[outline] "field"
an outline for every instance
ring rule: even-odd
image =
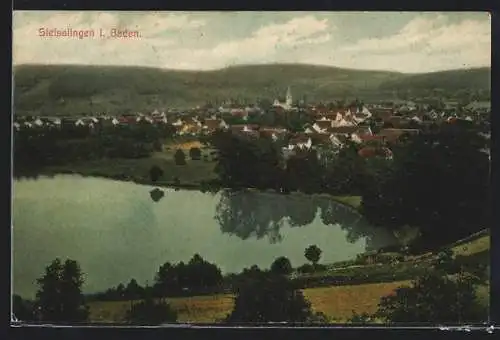
[[[323,313],[333,322],[346,322],[353,316],[353,312],[359,314],[366,313],[370,314],[376,311],[380,298],[393,292],[396,288],[409,285],[411,281],[397,281],[395,282],[332,287],[312,288],[303,290],[304,296],[310,301],[314,311]],[[235,301],[232,295],[226,294],[224,295],[171,298],[167,300],[178,313],[178,321],[186,323],[213,323],[221,320],[231,312]],[[90,319],[94,322],[123,322],[126,312],[130,307],[130,301],[116,301],[111,302],[90,302]],[[486,308],[489,298],[488,286],[478,286],[478,299]]]
[[[163,151],[154,153],[151,157],[134,159],[109,159],[88,161],[76,163],[59,167],[54,166],[47,168],[45,172],[52,174],[61,173],[73,173],[80,174],[84,176],[90,176],[110,178],[117,178],[125,176],[127,178],[146,183],[150,181],[149,172],[152,166],[157,165],[163,170],[164,174],[157,183],[167,182],[171,183],[177,177],[181,184],[188,185],[196,185],[203,181],[211,180],[217,178],[214,172],[215,162],[208,160],[191,160],[189,157],[189,149],[194,146],[199,147],[201,146],[199,142],[182,142],[182,143],[166,145]],[[178,148],[183,149],[186,155],[186,165],[176,165],[174,159],[174,153]],[[210,150],[203,148],[202,155],[208,154]]]
[[[304,289],[304,295],[311,303],[314,310],[318,312],[322,312],[334,321],[339,322],[345,321],[351,317],[353,310],[359,313],[371,313],[375,311],[380,297],[390,293],[396,288],[408,284],[409,280],[387,283],[336,287],[316,288]],[[232,295],[225,295],[171,298],[167,300],[178,313],[179,322],[210,323],[222,319],[232,310],[234,302]],[[130,301],[118,301],[116,302],[94,302],[90,303],[91,320],[97,322],[122,322],[126,312],[130,306]]]

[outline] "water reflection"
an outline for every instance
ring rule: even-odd
[[[267,237],[271,243],[277,243],[283,240],[280,230],[283,226],[296,227],[303,227],[311,224],[319,213],[323,225],[336,225],[346,232],[347,242],[354,243],[363,238],[366,238],[366,249],[370,250],[397,243],[396,237],[391,233],[379,228],[373,228],[364,217],[354,209],[346,205],[337,202],[327,197],[317,196],[289,195],[283,195],[253,192],[242,192],[222,191],[216,209],[215,219],[219,224],[222,232],[237,236],[244,240],[253,237],[260,239]]]
[[[155,202],[159,202],[164,196],[164,191],[158,188],[156,188],[150,191],[150,195],[151,199]]]

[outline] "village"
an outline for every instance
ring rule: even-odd
[[[13,126],[16,131],[27,129],[68,129],[76,127],[87,127],[92,133],[107,128],[133,127],[139,124],[168,125],[176,129],[175,135],[187,137],[191,139],[209,135],[218,130],[230,131],[236,135],[248,138],[271,138],[275,141],[281,141],[284,159],[305,151],[315,150],[320,158],[321,151],[338,152],[349,141],[359,144],[359,155],[363,157],[379,156],[391,159],[392,155],[389,145],[394,145],[403,135],[416,134],[433,126],[445,123],[466,122],[479,126],[489,136],[489,116],[491,108],[489,102],[474,101],[466,105],[459,105],[457,101],[443,101],[440,109],[434,109],[431,105],[400,100],[396,100],[377,103],[363,103],[357,100],[349,104],[306,104],[302,101],[294,101],[289,87],[284,100],[275,99],[270,107],[262,108],[255,104],[241,105],[227,101],[218,108],[208,105],[184,111],[161,108],[148,113],[139,112],[131,114],[113,115],[105,113],[91,114],[84,114],[68,117],[16,116]],[[293,128],[290,121],[296,122]]]

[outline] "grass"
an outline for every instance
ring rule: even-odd
[[[150,182],[149,171],[154,164],[158,166],[165,172],[158,182],[172,182],[174,178],[178,178],[181,184],[190,184],[192,185],[217,178],[214,172],[216,162],[201,160],[191,160],[186,152],[186,165],[176,165],[174,159],[174,154],[178,145],[174,145],[163,151],[154,153],[151,157],[134,159],[109,159],[80,162],[60,167],[53,166],[47,169],[49,173],[68,172],[77,173],[86,176],[91,176],[113,178],[123,175],[141,182]],[[207,154],[208,150],[203,150],[202,154]],[[182,147],[189,147],[185,145],[180,145]]]
[[[234,305],[234,297],[229,294],[221,294],[223,295],[202,296],[170,298],[166,300],[178,314],[178,322],[212,323],[222,319],[230,313]],[[131,305],[131,301],[100,301],[89,303],[90,309],[90,320],[97,322],[123,322],[127,311]]]
[[[467,256],[482,252],[490,249],[490,238],[489,234],[487,235],[481,236],[464,243],[451,247],[455,255],[462,255]]]
[[[338,322],[347,322],[353,315],[353,311],[359,314],[365,313],[372,314],[377,310],[377,306],[381,297],[389,294],[399,287],[410,285],[410,281],[397,281],[395,282],[368,284],[349,286],[326,287],[305,289],[304,296],[310,301],[314,311],[323,313],[329,318]]]
[[[357,209],[360,207],[361,203],[361,196],[334,196],[333,199],[339,202]]]
[[[304,296],[310,301],[314,311],[324,313],[331,322],[346,322],[353,316],[353,312],[360,314],[364,313],[373,314],[376,310],[381,297],[390,294],[397,288],[410,285],[411,281],[406,280],[386,283],[365,284],[350,286],[340,286],[303,289]],[[211,296],[202,296],[171,298],[167,300],[178,314],[178,322],[185,323],[215,323],[226,317],[231,311],[234,305],[234,297],[231,293]],[[107,301],[103,302],[90,302],[90,319],[95,322],[123,322],[127,311],[130,307],[130,301]],[[483,306],[487,307],[489,303],[489,286],[484,285],[477,288],[478,299]]]

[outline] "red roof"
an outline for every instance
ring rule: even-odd
[[[342,126],[338,127],[333,127],[326,130],[330,133],[332,133],[351,134],[357,131],[360,128],[357,126]]]
[[[331,136],[330,134],[318,133],[313,133],[311,134],[310,135],[311,139],[314,144],[324,144],[331,143]]]
[[[332,121],[330,120],[318,120],[314,123],[321,129],[328,129],[326,128],[332,127]]]
[[[249,129],[255,130],[259,129],[259,125],[257,124],[237,124],[235,125],[231,125],[231,129],[236,130],[243,130],[246,126]]]
[[[363,142],[378,141],[382,142],[385,140],[385,136],[375,135],[359,135],[359,137]]]
[[[358,155],[364,158],[366,158],[378,156],[387,157],[387,158],[392,157],[392,152],[390,149],[386,148],[381,148],[368,146],[363,148],[358,151]]]
[[[214,130],[218,128],[222,122],[221,120],[215,119],[206,119],[204,122],[204,126],[205,126],[210,130]]]
[[[127,124],[128,123],[135,123],[137,122],[137,118],[135,117],[119,117],[118,120],[121,123]]]

